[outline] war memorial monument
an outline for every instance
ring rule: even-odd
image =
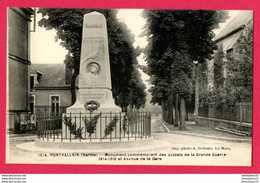
[[[151,137],[151,114],[147,112],[140,112],[122,113],[121,108],[116,105],[113,98],[112,92],[110,66],[106,20],[103,14],[96,12],[92,12],[84,15],[82,37],[82,41],[80,61],[79,86],[76,103],[66,109],[66,113],[56,118],[53,116],[38,116],[38,137],[35,142],[35,146],[43,148],[74,149],[96,149],[126,147],[135,147],[153,144]]]

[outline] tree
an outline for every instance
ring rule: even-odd
[[[242,35],[238,41],[236,47],[237,45],[237,53],[234,53],[234,56],[228,57],[227,68],[227,77],[225,85],[225,87],[230,89],[228,94],[233,97],[231,98],[230,99],[230,103],[233,104],[241,102],[252,102],[253,92],[253,27],[250,27],[247,35]]]
[[[235,51],[233,56],[226,55],[227,62],[226,63],[227,77],[225,78],[223,77],[224,61],[225,56],[223,52],[222,46],[220,46],[218,51],[215,55],[214,60],[214,87],[207,93],[203,93],[202,98],[202,103],[211,107],[222,108],[226,105],[233,109],[236,103],[247,102],[252,102],[253,82],[253,29],[254,28],[250,27],[247,35],[243,35],[243,33],[234,46]]]
[[[166,121],[170,123],[173,123],[172,115],[174,103],[174,95],[180,101],[175,101],[176,104],[180,104],[181,107],[175,106],[175,110],[180,109],[180,129],[185,131],[186,104],[191,101],[194,92],[192,72],[194,66],[193,61],[195,60],[202,63],[211,58],[213,51],[217,48],[216,44],[212,41],[214,34],[212,30],[217,27],[219,23],[224,21],[227,15],[222,11],[217,11],[171,10],[144,10],[143,15],[147,21],[144,33],[148,40],[148,45],[145,50],[147,66],[145,70],[147,74],[151,76],[151,80],[152,88],[150,89],[153,97],[151,102],[157,103],[163,107],[167,116]]]
[[[192,60],[195,64],[195,76],[194,80],[195,88],[194,86],[195,91],[194,96],[195,94],[195,104],[194,108],[195,116],[195,120],[197,121],[199,102],[199,94],[200,76],[202,69],[203,65],[206,61],[211,59],[214,52],[217,48],[217,46],[213,39],[215,35],[213,32],[214,29],[219,28],[219,23],[225,22],[228,17],[227,12],[223,11],[195,11],[193,10],[186,14],[187,22],[188,27],[186,29],[189,35],[189,54]],[[193,18],[188,18],[191,16]]]
[[[181,42],[183,35],[183,30],[184,22],[175,19],[180,16],[180,11],[160,10],[144,10],[144,17],[148,20],[145,29],[145,34],[148,38],[149,43],[145,51],[146,56],[147,66],[146,73],[152,77],[151,82],[153,86],[150,90],[152,93],[152,102],[163,106],[163,110],[165,110],[166,115],[166,119],[169,123],[173,123],[173,108],[174,104],[173,100],[176,93],[181,97],[185,97],[188,101],[191,90],[191,70],[192,66],[189,60],[189,56],[186,49],[186,42]]]
[[[64,9],[44,8],[40,8],[37,12],[42,14],[43,18],[39,21],[39,25],[46,28],[47,30],[54,29],[56,30],[56,40],[61,40],[61,44],[68,52],[64,61],[67,66],[73,69],[72,80],[71,84],[72,104],[75,102],[76,98],[75,85],[76,87],[76,79],[79,73],[82,32],[83,15],[93,11],[97,11],[103,14],[106,18],[107,22],[108,36],[109,52],[111,73],[112,85],[112,91],[116,104],[126,108],[130,103],[130,95],[132,91],[133,84],[141,82],[140,80],[131,84],[132,81],[138,79],[132,75],[138,65],[136,57],[141,53],[139,48],[135,49],[133,46],[134,38],[127,26],[116,18],[117,10],[107,9]],[[140,90],[144,90],[140,84],[133,86]],[[144,100],[145,95],[135,96],[136,97],[141,97],[141,100]],[[133,94],[139,94],[138,92]]]
[[[129,102],[130,100],[130,107],[133,108],[140,109],[141,107],[145,107],[146,99],[147,94],[146,93],[145,91],[146,87],[141,78],[141,75],[137,69],[136,67],[132,73],[132,80],[130,82],[130,86],[131,90],[130,94],[129,98],[130,96]]]

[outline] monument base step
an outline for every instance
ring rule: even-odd
[[[113,104],[100,104],[100,107],[96,110],[93,112],[97,113],[101,113],[99,112],[106,113],[110,113],[110,112],[114,113],[118,113],[122,112],[122,109],[119,107]],[[74,104],[74,105],[66,109],[66,113],[89,113],[89,112],[84,106],[84,104]]]

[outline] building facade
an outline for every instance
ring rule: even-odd
[[[30,96],[30,109],[31,113],[64,113],[67,107],[71,106],[71,69],[66,68],[65,64],[32,64],[30,68],[30,89],[31,87]]]
[[[200,87],[200,91],[205,91],[210,92],[214,87],[217,88],[220,83],[215,82],[218,78],[223,78],[222,85],[225,84],[228,73],[226,64],[231,60],[227,58],[234,58],[235,61],[240,56],[239,45],[239,41],[243,36],[247,37],[249,31],[253,29],[253,11],[243,11],[233,18],[216,37],[214,41],[215,41],[218,46],[218,50],[216,51],[215,56],[221,53],[223,62],[221,64],[221,68],[215,60],[216,56],[214,59],[207,61],[203,67],[201,74],[204,72],[206,76],[205,80],[201,79]],[[252,122],[252,103],[237,103],[233,108],[235,109],[231,109],[227,106],[218,109],[215,107],[210,106],[205,108],[201,107],[199,111],[199,116],[214,118],[236,121]]]
[[[7,76],[8,80],[7,85],[7,94],[8,92],[7,101],[7,112],[9,116],[9,120],[7,124],[7,129],[17,131],[19,131],[17,123],[16,116],[25,113],[29,112],[29,76],[28,71],[30,63],[30,29],[31,17],[34,13],[33,9],[29,8],[8,8],[8,53]]]
[[[227,76],[227,71],[225,65],[225,64],[228,60],[227,57],[232,57],[236,58],[240,53],[238,53],[238,40],[243,36],[247,36],[247,33],[249,29],[253,27],[253,11],[242,11],[244,12],[240,13],[230,21],[227,25],[216,37],[215,40],[214,40],[220,49],[221,47],[224,54],[224,58],[223,77],[226,78]],[[207,75],[208,83],[208,89],[215,86],[214,85],[214,59],[208,61],[207,69],[208,71]]]

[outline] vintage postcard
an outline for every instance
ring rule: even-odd
[[[253,77],[253,11],[245,10],[202,10],[112,9],[32,8],[16,7],[9,7],[7,12],[8,22],[7,95],[6,164],[70,164],[93,165],[174,165],[207,166],[252,166],[252,127]]]

